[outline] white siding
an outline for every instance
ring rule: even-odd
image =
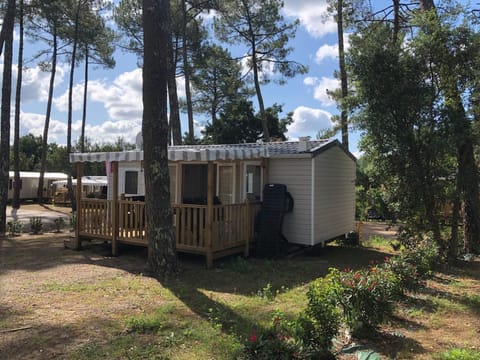
[[[118,192],[117,196],[125,192],[125,171],[138,171],[139,174],[138,179],[138,195],[145,195],[145,189],[143,172],[141,168],[141,161],[135,161],[133,162],[120,162],[118,166]],[[107,194],[107,199],[112,199],[113,197],[112,191],[113,187],[113,174],[110,172],[107,176],[108,187]]]
[[[290,192],[294,200],[294,208],[293,212],[285,214],[283,226],[283,233],[289,242],[298,244],[311,245],[311,203],[312,199],[311,194],[311,158],[295,159],[270,159],[269,164],[269,183],[275,183],[286,184],[288,193]]]
[[[314,231],[314,238],[315,244],[326,241],[355,229],[355,177],[356,175],[355,162],[348,156],[338,146],[334,146],[329,149],[321,153],[314,158],[315,178],[314,213],[315,220]]]

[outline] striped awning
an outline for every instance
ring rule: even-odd
[[[267,147],[246,148],[246,147],[235,148],[169,148],[168,153],[168,157],[169,161],[206,161],[255,159],[268,157],[269,152]],[[143,160],[143,151],[125,151],[123,152],[108,152],[86,153],[74,153],[70,154],[70,163],[85,162],[139,161]]]
[[[290,141],[280,142],[258,143],[227,144],[219,145],[177,145],[168,147],[168,157],[169,161],[197,161],[202,162],[224,160],[244,160],[281,157],[298,156],[313,156],[320,151],[334,145],[340,146],[338,140],[327,141],[325,140],[318,140],[316,141]],[[74,153],[70,154],[70,163],[83,162],[143,161],[143,150],[132,150],[134,151],[110,152],[82,153]]]

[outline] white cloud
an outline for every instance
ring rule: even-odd
[[[303,106],[299,106],[294,111],[293,118],[294,122],[288,126],[288,132],[287,134],[290,140],[304,136],[309,136],[314,140],[318,131],[324,129],[332,127],[331,117],[332,115],[328,112],[324,110],[311,108]]]
[[[325,59],[330,58],[334,59],[338,57],[338,44],[334,45],[330,45],[326,44],[320,47],[317,51],[315,55],[315,62],[319,64]]]
[[[45,121],[45,114],[30,113],[26,112],[22,112],[20,117],[21,131],[21,136],[30,133],[36,136],[43,136],[44,127]],[[50,121],[49,126],[48,141],[49,143],[66,144],[67,125],[63,122],[52,118]]]
[[[79,110],[83,107],[84,86],[84,82],[74,85],[72,95],[72,107],[73,111]],[[67,87],[67,90],[60,96],[53,98],[53,102],[57,110],[61,112],[68,112],[69,96],[69,91]]]
[[[34,67],[24,67],[22,74],[22,81],[21,98],[22,104],[35,101],[46,102],[48,98],[48,93],[51,73],[47,71],[43,71],[37,66]],[[12,101],[14,101],[15,91],[18,73],[18,68],[16,64],[12,64]],[[65,71],[62,66],[58,66],[57,69],[55,79],[55,86],[57,86],[63,82]],[[3,73],[3,62],[0,66],[0,73]],[[0,87],[2,83],[2,79],[0,75]]]
[[[338,44],[332,45],[325,44],[320,47],[317,51],[315,55],[315,61],[318,65],[319,64],[325,59],[329,58],[334,59],[338,58]],[[344,34],[344,49],[346,52],[350,48],[349,35],[351,34]]]
[[[320,78],[314,77],[308,77],[304,79],[304,85],[310,86],[314,88],[314,98],[320,102],[324,106],[330,106],[335,105],[335,101],[327,94],[327,90],[333,91],[339,88],[340,84],[338,80],[334,78],[324,77]]]
[[[328,34],[336,32],[336,24],[332,16],[326,16],[327,5],[326,0],[285,0],[284,12],[287,16],[300,19],[301,24],[312,37],[320,38]]]

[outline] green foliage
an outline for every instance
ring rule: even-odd
[[[437,357],[437,359],[442,360],[480,360],[480,352],[476,350],[471,349],[457,348],[453,348],[444,352]]]
[[[155,315],[140,315],[132,317],[126,320],[126,326],[128,331],[142,333],[155,333],[162,329],[163,325],[163,319]]]
[[[417,266],[408,261],[404,256],[394,256],[392,257],[387,257],[383,264],[379,265],[378,268],[380,271],[384,270],[391,273],[395,274],[397,278],[400,289],[403,294],[405,291],[414,292],[418,291],[423,284],[422,279],[423,278],[418,271]]]
[[[341,318],[341,314],[337,304],[338,295],[341,291],[340,284],[335,280],[334,276],[329,274],[324,278],[320,278],[316,280],[311,284],[307,293],[308,303],[307,308],[304,313],[300,315],[297,321],[296,331],[299,336],[305,343],[309,344],[315,349],[320,352],[328,352],[332,345],[333,338],[338,334]]]
[[[322,359],[325,357],[319,357],[309,346],[304,344],[301,340],[292,336],[292,323],[285,320],[282,313],[278,311],[274,313],[274,315],[271,326],[267,329],[261,332],[253,331],[247,339],[244,349],[244,359],[284,360],[297,359]]]
[[[260,298],[265,300],[270,301],[274,300],[276,296],[280,293],[280,290],[276,290],[272,287],[271,283],[267,283],[265,287],[262,288],[257,291],[256,296]]]
[[[413,238],[409,237],[406,240],[406,235],[400,237],[400,240],[405,247],[402,256],[406,261],[412,264],[416,267],[418,272],[421,277],[427,277],[431,275],[434,269],[436,269],[443,261],[438,245],[430,234],[427,234],[420,237]]]
[[[267,67],[280,75],[276,80],[281,84],[285,83],[285,78],[305,73],[308,68],[298,63],[287,59],[288,55],[294,50],[288,46],[288,41],[294,38],[299,21],[296,20],[290,23],[286,22],[281,13],[283,2],[278,0],[250,0],[240,2],[232,1],[220,2],[219,10],[220,16],[216,18],[214,23],[216,34],[221,40],[230,44],[245,45],[248,61],[248,71],[262,70]],[[262,79],[262,83],[268,83],[271,79],[264,71]]]
[[[55,232],[59,233],[63,229],[65,225],[65,220],[61,217],[57,217],[59,218],[54,219],[54,224]]]
[[[228,103],[225,107],[224,111],[220,113],[218,120],[213,124],[207,124],[203,133],[204,137],[203,142],[211,144],[255,143],[263,137],[263,131],[260,118],[260,114],[254,114],[253,103],[244,99],[241,99],[232,103]],[[282,111],[282,106],[276,104],[266,109],[266,114],[269,132],[272,139],[286,140],[285,134],[287,131],[287,126],[293,122],[292,113],[288,113],[285,118],[279,118]]]
[[[362,337],[378,326],[392,311],[392,300],[398,297],[400,291],[398,278],[391,271],[383,271],[373,265],[370,269],[366,270],[351,271],[351,270],[340,271],[336,269],[331,269],[328,276],[331,282],[336,284],[338,288],[336,295],[336,299],[342,311],[344,320],[354,335]]]
[[[17,220],[12,220],[7,223],[7,232],[8,232],[10,236],[14,236],[19,235],[22,233],[23,227],[23,223]]]
[[[37,234],[41,233],[43,226],[42,218],[40,217],[33,217],[31,218],[30,219],[30,230],[33,234]]]
[[[210,124],[215,124],[219,113],[225,110],[229,103],[232,103],[251,94],[251,90],[247,88],[241,74],[241,66],[236,60],[232,59],[230,52],[226,49],[214,44],[206,44],[199,55],[195,59],[194,73],[192,74],[193,96],[193,102],[194,110],[210,116]]]
[[[73,212],[70,216],[69,220],[69,224],[71,229],[75,229],[76,227],[77,217],[77,213],[75,212]]]
[[[234,271],[243,274],[250,274],[253,268],[250,262],[243,257],[239,256],[237,256],[229,263],[229,267]]]

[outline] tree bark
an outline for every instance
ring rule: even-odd
[[[348,124],[348,117],[346,108],[345,104],[345,100],[348,95],[348,89],[347,74],[345,64],[345,59],[343,22],[343,0],[337,0],[337,29],[338,39],[339,61],[339,66],[341,85],[341,126],[342,142],[342,146],[348,151],[349,147]]]
[[[157,277],[166,277],[177,272],[177,260],[174,235],[172,224],[172,212],[170,204],[168,160],[168,149],[169,131],[167,111],[168,56],[167,45],[171,38],[169,10],[169,0],[143,0],[144,52],[143,81],[143,100],[144,108],[143,113],[142,130],[144,145],[145,182],[148,250],[148,266],[153,275]]]
[[[169,41],[167,45],[168,49],[168,89],[170,117],[170,121],[169,121],[172,137],[172,141],[174,145],[182,145],[182,138],[180,118],[180,113],[176,81],[176,69],[172,41]]]
[[[84,80],[84,87],[83,102],[82,123],[80,141],[81,152],[84,153],[85,151],[85,129],[86,121],[87,103],[88,81],[89,59],[89,52],[88,45],[86,45],[85,48],[85,57]]]
[[[182,17],[183,21],[182,28],[183,50],[183,58],[185,85],[185,92],[187,109],[188,123],[188,140],[189,144],[194,144],[194,126],[193,115],[192,100],[190,84],[190,67],[188,59],[188,44],[186,32],[187,32],[187,16],[186,1],[182,1]]]
[[[3,38],[4,54],[4,62],[2,86],[2,93],[0,119],[0,236],[4,236],[6,232],[6,210],[8,193],[9,175],[10,132],[10,115],[12,64],[13,50],[13,34],[16,0],[8,0],[7,11],[4,20],[1,33]]]
[[[476,165],[473,145],[474,141],[470,122],[467,118],[461,95],[455,77],[451,75],[451,70],[448,60],[452,57],[446,44],[439,49],[439,58],[432,60],[438,64],[439,72],[440,87],[444,95],[449,115],[452,123],[457,150],[458,175],[458,192],[464,205],[464,248],[465,252],[473,252],[478,253],[480,249],[480,204],[479,181],[478,171]],[[431,11],[438,27],[442,26],[436,12],[435,4],[433,0],[420,0],[420,6],[423,11]]]
[[[55,25],[53,32],[53,49],[51,71],[48,96],[46,114],[42,142],[42,149],[40,169],[39,186],[38,184],[37,201],[41,204],[43,201],[44,174],[46,169],[46,162],[48,147],[48,136],[50,119],[52,106],[54,86],[55,81],[57,58],[58,47],[57,40],[57,30]]]
[[[70,72],[69,82],[68,105],[67,139],[66,150],[66,156],[68,157],[72,150],[72,128],[73,106],[73,90],[74,74],[76,62],[76,55],[78,43],[80,10],[82,0],[77,0],[77,7],[75,17],[73,45],[71,57]],[[73,172],[70,164],[67,171],[67,182],[68,196],[71,202],[72,211],[76,211],[76,202],[75,195],[73,191],[72,174]]]
[[[23,58],[24,36],[24,18],[23,20],[24,11],[23,0],[19,0],[19,40],[17,72],[17,78],[15,100],[14,133],[14,143],[13,147],[14,165],[14,183],[12,204],[12,208],[16,210],[20,209],[20,192],[21,188],[20,171],[19,146],[20,130],[20,116],[21,96],[21,92],[23,72]]]

